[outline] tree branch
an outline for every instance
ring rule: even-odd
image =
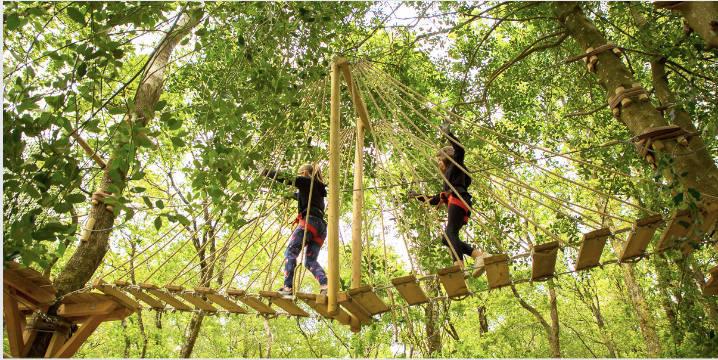
[[[592,114],[599,111],[604,108],[608,107],[608,103],[605,104],[595,109],[588,111],[584,112],[580,112],[568,114],[563,116],[563,118],[568,118],[578,116],[583,116]]]

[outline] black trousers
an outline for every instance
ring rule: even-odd
[[[459,239],[459,233],[462,227],[465,225],[464,220],[465,216],[470,215],[470,211],[466,212],[462,207],[454,204],[449,204],[448,211],[448,218],[445,230],[446,236],[441,233],[442,244],[448,247],[452,257],[453,261],[462,260],[464,259],[464,255],[470,256],[474,249],[469,245]],[[447,241],[447,236],[458,256],[458,260]],[[471,200],[465,197],[464,199],[470,207],[472,204]]]

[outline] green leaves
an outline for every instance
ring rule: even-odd
[[[186,144],[181,138],[177,137],[171,137],[171,141],[174,147],[177,148],[181,148],[185,146],[186,146]]]
[[[80,24],[84,26],[85,24],[85,15],[76,7],[70,7],[67,9],[67,13],[70,18],[77,23]]]
[[[6,30],[11,31],[17,30],[20,26],[21,25],[21,21],[17,13],[18,12],[14,12],[9,15],[5,21],[4,25]]]
[[[159,231],[162,226],[163,223],[162,218],[163,217],[159,216],[154,220],[154,225],[155,229]]]

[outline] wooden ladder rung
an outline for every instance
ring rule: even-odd
[[[392,278],[392,283],[400,294],[406,300],[409,305],[415,305],[425,303],[429,301],[427,296],[419,285],[416,276],[412,275],[402,277],[393,279]]]
[[[680,238],[693,232],[693,223],[695,216],[689,208],[684,210],[676,210],[672,215],[661,237],[657,246],[657,250],[663,250],[683,243]]]
[[[531,279],[534,281],[544,281],[552,278],[555,272],[557,252],[559,248],[559,244],[558,241],[554,241],[548,243],[537,245],[533,247],[532,266],[532,272]]]
[[[324,318],[335,319],[341,324],[347,326],[351,326],[351,319],[349,314],[340,307],[339,308],[339,314],[334,316],[329,315],[328,310],[328,306],[327,295],[302,293],[297,293],[297,298],[301,299]]]
[[[611,230],[607,228],[603,228],[590,232],[584,234],[578,256],[575,266],[575,270],[579,270],[597,266],[599,262],[608,237],[611,235]]]
[[[107,284],[104,280],[100,278],[93,281],[93,287],[114,298],[125,307],[131,309],[132,311],[139,312],[140,310],[140,304],[122,292],[116,289],[111,285]]]
[[[181,310],[193,310],[188,305],[176,298],[168,291],[160,288],[153,284],[143,283],[137,284],[143,289],[176,309]]]
[[[464,274],[459,266],[455,265],[447,268],[439,269],[437,273],[448,297],[453,297],[468,294],[470,293],[466,285]]]
[[[226,293],[235,297],[242,302],[248,306],[256,310],[261,313],[271,314],[275,314],[276,312],[273,308],[262,302],[256,297],[251,294],[247,294],[245,290],[229,289]]]
[[[181,297],[188,302],[193,304],[198,308],[207,311],[216,312],[218,309],[205,300],[201,298],[202,293],[197,292],[192,290],[185,290],[181,292]]]
[[[122,288],[127,291],[131,294],[137,299],[142,301],[147,304],[151,307],[157,309],[164,309],[166,306],[161,302],[143,291],[140,287],[124,281],[114,281],[115,285]]]
[[[369,323],[372,321],[372,317],[370,313],[358,302],[351,298],[347,292],[341,292],[337,294],[337,302],[345,308],[348,312],[352,314],[363,323]]]
[[[507,254],[498,254],[484,259],[485,267],[490,290],[491,289],[499,288],[511,284],[511,280],[508,267],[508,260],[509,258]]]
[[[290,295],[286,297],[283,295],[273,291],[260,291],[259,294],[264,297],[269,298],[271,303],[275,304],[284,310],[288,313],[292,315],[308,317],[310,315],[293,302]]]
[[[349,296],[356,301],[365,309],[372,315],[382,314],[390,310],[390,307],[386,305],[386,303],[374,293],[372,286],[369,285],[353,289],[349,289],[348,292]]]
[[[635,220],[633,226],[633,231],[629,232],[626,242],[619,258],[622,261],[628,260],[645,254],[646,249],[658,227],[662,223],[663,219],[661,214],[651,216]]]

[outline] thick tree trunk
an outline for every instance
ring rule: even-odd
[[[653,3],[656,8],[667,8],[671,10],[680,12],[686,21],[699,37],[706,41],[707,45],[706,51],[710,51],[711,49],[718,48],[718,2],[712,1],[683,1],[679,2],[661,1]]]
[[[189,329],[189,333],[186,341],[182,346],[180,353],[180,358],[190,358],[195,344],[198,337],[204,316],[204,313],[195,313],[192,318],[190,322]]]
[[[674,165],[677,173],[687,172],[691,174],[681,180],[688,187],[709,195],[718,196],[718,168],[706,151],[691,153],[695,149],[699,149],[698,145],[689,144],[690,148],[680,145],[675,140],[663,141],[666,146],[663,153],[689,153],[682,156],[676,156]],[[580,46],[584,53],[588,47],[596,48],[607,42],[605,38],[594,24],[585,16],[577,2],[555,2],[553,6],[553,12],[570,35]],[[606,85],[608,96],[613,96],[618,87],[630,88],[636,81],[627,67],[622,63],[621,58],[611,51],[605,51],[597,55],[599,59],[596,65],[597,74],[601,82]],[[623,122],[634,135],[641,135],[649,128],[669,125],[666,120],[651,102],[635,101],[630,105],[621,108],[619,120]]]
[[[533,307],[526,302],[518,293],[514,285],[511,285],[511,289],[513,294],[518,300],[521,306],[535,316],[536,318],[544,328],[545,332],[546,332],[553,358],[561,358],[558,336],[559,327],[558,326],[558,316],[556,311],[555,320],[553,313],[556,299],[555,294],[551,295],[551,305],[552,307],[551,312],[552,324],[550,325],[540,313]]]
[[[165,71],[169,59],[175,47],[197,22],[200,18],[192,18],[185,14],[178,22],[173,30],[161,40],[143,76],[134,99],[135,107],[137,111],[137,121],[145,125],[150,120],[144,113],[144,109],[152,109],[161,94]],[[112,231],[93,231],[88,241],[80,243],[73,254],[55,280],[54,285],[57,290],[56,296],[59,297],[82,288],[89,282],[102,261],[109,247],[109,238]],[[102,204],[92,206],[90,216],[96,219],[94,229],[110,229],[114,226],[115,218],[113,212],[108,211]],[[51,333],[41,333],[36,337],[27,357],[43,357],[51,339]],[[106,189],[115,184],[110,175],[114,156],[109,161],[100,185],[100,189]],[[55,315],[59,304],[55,304],[48,311],[48,315]],[[123,181],[127,178],[124,172],[118,168],[111,171],[119,171]],[[125,145],[121,144],[118,149]]]
[[[553,280],[550,280],[549,286],[550,304],[550,313],[552,324],[552,337],[553,341],[550,342],[552,347],[552,351],[553,355],[557,358],[561,357],[560,351],[559,336],[559,323],[557,305],[557,300]]]

